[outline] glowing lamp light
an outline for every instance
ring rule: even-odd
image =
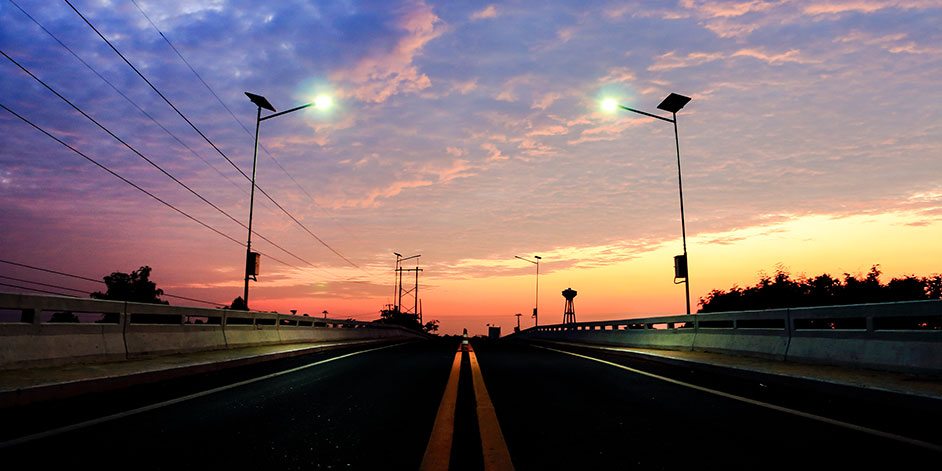
[[[604,99],[601,104],[602,110],[608,113],[614,112],[617,108],[617,104],[615,100],[611,99]]]
[[[320,95],[315,98],[314,102],[314,106],[318,109],[325,109],[329,108],[332,104],[332,97],[325,95]]]

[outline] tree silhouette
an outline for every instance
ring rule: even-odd
[[[91,298],[157,304],[169,304],[169,302],[158,298],[164,294],[162,289],[156,288],[156,284],[148,279],[152,269],[148,266],[143,266],[129,274],[120,272],[114,272],[110,275],[103,277],[107,287],[106,293],[98,292],[91,293]]]
[[[248,310],[247,306],[241,295],[233,300],[230,306],[225,307],[225,309],[238,310]]]
[[[399,325],[407,328],[432,334],[438,330],[438,320],[433,320],[426,323],[424,325],[419,322],[419,317],[417,314],[402,312],[394,307],[390,306],[380,311],[381,318],[373,322],[378,323]]]
[[[439,326],[439,321],[437,320],[431,320],[433,321],[426,322],[423,327],[423,330],[427,333],[431,334],[435,334],[438,330]]]
[[[148,279],[152,269],[148,266],[143,266],[129,274],[120,272],[114,272],[110,275],[103,277],[107,287],[106,293],[98,292],[91,293],[91,298],[156,304],[170,304],[158,297],[164,294],[162,289],[156,288],[156,284]],[[135,314],[133,322],[150,323],[179,323],[179,316],[164,316],[153,314]],[[119,315],[114,313],[106,313],[99,322],[106,323],[119,323]]]
[[[942,275],[919,278],[913,275],[893,279],[885,285],[881,283],[879,265],[873,265],[865,277],[859,278],[845,272],[843,281],[825,273],[812,278],[793,279],[783,267],[778,268],[774,277],[762,275],[758,283],[752,287],[742,288],[735,285],[728,290],[714,290],[699,301],[701,313],[800,307],[937,299],[942,299]]]

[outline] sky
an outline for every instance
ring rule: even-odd
[[[693,98],[677,115],[692,308],[712,290],[751,285],[782,268],[797,276],[862,274],[878,263],[885,278],[942,273],[942,18],[942,0],[526,2],[170,1],[2,0],[0,18],[0,260],[94,278],[150,265],[153,279],[166,293],[227,304],[242,293],[256,109],[243,92],[264,95],[279,112],[330,95],[332,107],[294,112],[261,123],[257,181],[254,209],[252,247],[262,253],[259,281],[250,283],[252,309],[370,320],[395,299],[395,255],[418,255],[423,319],[439,319],[442,333],[482,333],[491,325],[529,327],[536,296],[536,266],[517,258],[539,256],[539,323],[561,323],[566,287],[574,290],[577,321],[679,314],[685,311],[684,286],[673,283],[673,256],[683,252],[676,149],[671,123],[628,112],[604,113],[602,99],[668,117],[656,107],[672,91]],[[0,262],[0,283],[67,293],[22,279],[92,292],[103,286]]]

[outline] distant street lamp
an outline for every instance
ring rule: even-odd
[[[278,113],[265,97],[247,92],[244,93],[257,107],[257,115],[255,141],[253,156],[253,165],[251,181],[250,204],[246,259],[244,293],[243,297],[245,309],[248,310],[249,279],[255,280],[259,272],[260,255],[251,251],[252,221],[253,221],[255,184],[257,163],[257,156],[260,122],[266,120],[313,106],[320,109],[328,108],[331,104],[331,98],[325,95],[318,96],[313,103],[303,105]],[[275,113],[264,117],[260,116],[262,108]]]
[[[539,256],[533,256],[537,260],[532,260],[519,256],[515,256],[515,258],[523,260],[532,263],[536,265],[536,284],[535,307],[533,310],[533,317],[535,320],[535,326],[538,326],[538,290],[539,268],[539,262],[542,258]]]
[[[682,109],[691,99],[691,98],[671,92],[656,108],[672,113],[672,118],[667,118],[617,104],[614,100],[607,99],[602,102],[602,109],[608,112],[612,112],[619,108],[661,120],[673,123],[675,134],[675,143],[677,159],[679,192],[680,198],[680,208],[682,229],[683,255],[675,257],[675,285],[678,278],[684,279],[681,283],[685,283],[686,303],[686,314],[690,314],[689,276],[687,262],[687,252],[684,213],[684,205],[682,188],[681,167],[676,113]]]

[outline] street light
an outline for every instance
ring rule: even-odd
[[[677,159],[681,219],[682,229],[683,255],[675,257],[675,283],[678,278],[684,279],[681,283],[685,283],[686,305],[686,314],[690,314],[689,276],[687,262],[687,253],[685,227],[680,155],[676,113],[682,109],[691,99],[691,98],[671,92],[656,108],[672,113],[672,118],[667,118],[617,104],[614,100],[607,99],[602,102],[603,111],[612,112],[619,108],[661,120],[673,123],[675,134],[675,143]]]
[[[246,96],[257,106],[257,115],[255,141],[253,155],[253,165],[251,181],[250,204],[246,259],[244,293],[243,298],[245,309],[248,310],[249,279],[257,281],[260,258],[260,254],[251,252],[252,220],[253,222],[255,184],[257,163],[257,156],[260,122],[266,120],[313,106],[320,109],[328,108],[331,104],[331,98],[325,95],[318,96],[313,103],[303,105],[278,113],[268,100],[263,96],[245,92]],[[265,117],[260,116],[263,108],[274,113]]]
[[[539,256],[533,256],[537,260],[532,260],[519,256],[515,256],[515,258],[523,260],[532,263],[536,265],[536,288],[535,303],[535,307],[533,311],[533,317],[535,320],[535,326],[538,326],[538,290],[539,268],[539,262],[542,258]]]

